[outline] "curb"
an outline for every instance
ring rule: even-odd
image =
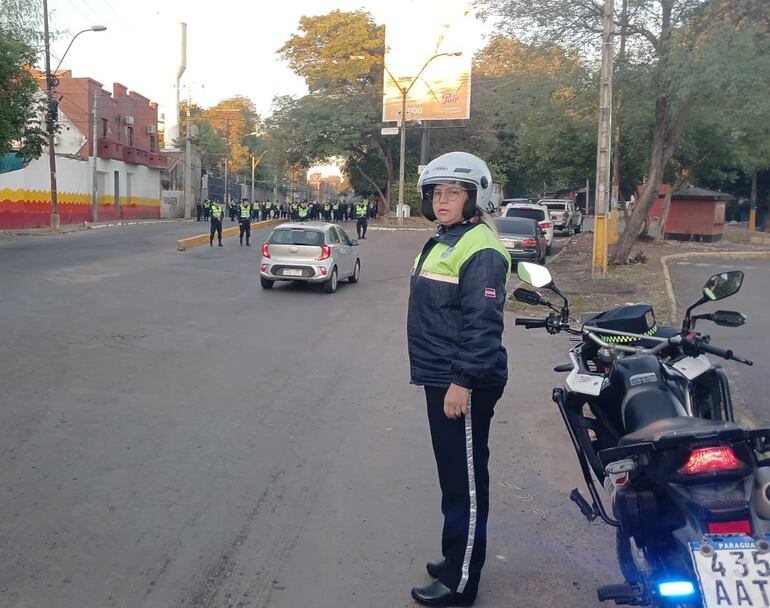
[[[675,326],[678,320],[677,309],[677,304],[669,271],[668,264],[669,260],[678,260],[690,258],[716,258],[729,260],[732,259],[770,259],[770,251],[763,252],[749,251],[733,251],[729,252],[697,252],[678,254],[673,254],[661,257],[661,262],[663,269],[665,285],[670,304],[670,320]]]
[[[177,251],[185,251],[188,249],[209,243],[210,233],[195,236],[177,240]],[[258,229],[281,224],[288,220],[278,219],[276,220],[268,220],[260,222],[252,222],[251,229]],[[240,232],[239,225],[221,230],[223,239],[238,235]]]
[[[185,221],[192,221],[190,220],[173,220],[169,219],[167,220],[134,221],[118,222],[102,224],[103,223],[93,224],[87,221],[84,226],[85,229],[94,230],[110,227],[124,226],[135,225],[154,224],[175,223]]]

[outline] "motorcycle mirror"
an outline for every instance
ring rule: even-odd
[[[739,327],[745,324],[748,318],[742,313],[735,311],[720,310],[710,314],[710,320],[719,326],[734,327]]]
[[[538,305],[543,304],[543,300],[542,296],[538,293],[524,288],[516,288],[513,293],[514,298],[519,301],[527,304],[534,305]]]
[[[517,266],[517,275],[520,280],[534,287],[538,288],[550,286],[554,281],[548,269],[543,266],[529,262],[519,262]]]
[[[709,301],[717,301],[733,295],[739,291],[744,277],[743,271],[730,271],[717,274],[710,277],[703,288],[703,295]]]

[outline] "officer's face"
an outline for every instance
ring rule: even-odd
[[[438,223],[442,225],[452,225],[463,221],[463,207],[469,196],[467,190],[457,185],[445,185],[441,184],[436,186],[433,192],[432,207]]]

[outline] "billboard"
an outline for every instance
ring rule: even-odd
[[[470,10],[470,3],[464,0],[447,0],[438,11],[431,3],[412,3],[408,18],[395,19],[386,23],[383,86],[383,122],[401,121],[403,90],[408,89],[406,96],[406,120],[439,120],[466,119],[470,118],[471,67],[473,52],[473,37],[469,35],[475,20]]]

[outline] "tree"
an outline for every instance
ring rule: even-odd
[[[658,194],[666,169],[684,136],[693,107],[718,83],[723,87],[732,88],[741,77],[735,73],[734,67],[760,63],[764,46],[761,35],[745,36],[746,31],[758,34],[753,26],[745,26],[751,15],[761,13],[762,0],[741,0],[736,3],[713,0],[628,0],[628,20],[623,24],[616,18],[616,26],[624,25],[629,38],[628,51],[638,64],[648,63],[651,71],[650,96],[653,106],[650,124],[651,137],[646,170],[646,182],[612,257],[612,263],[626,263],[630,251]],[[576,3],[569,0],[555,0],[546,4],[533,5],[526,0],[480,0],[487,12],[502,16],[506,29],[556,42],[573,49],[597,48],[596,41],[601,32],[602,4],[594,1]]]
[[[29,66],[33,65],[36,59],[36,50],[5,27],[0,27],[0,155],[12,150],[25,159],[36,158],[40,156],[46,143],[46,134],[42,127],[41,119],[45,105],[41,100],[40,90],[37,83],[30,73]]]
[[[377,195],[388,208],[394,176],[394,163],[398,162],[396,149],[391,139],[380,134],[384,45],[384,27],[376,24],[366,11],[343,12],[333,11],[325,15],[301,18],[299,33],[291,37],[279,51],[295,72],[304,78],[310,91],[309,95],[293,105],[290,111],[297,115],[290,120],[285,114],[285,122],[295,124],[295,130],[303,130],[299,123],[306,125],[301,139],[307,158],[320,159],[336,156],[342,157],[351,182]]]
[[[201,118],[208,122],[216,134],[225,139],[228,153],[223,161],[228,163],[229,169],[236,173],[243,173],[250,172],[249,149],[240,142],[245,136],[256,130],[260,122],[253,103],[249,98],[242,96],[236,96],[222,100],[212,107],[204,110],[201,114]]]

